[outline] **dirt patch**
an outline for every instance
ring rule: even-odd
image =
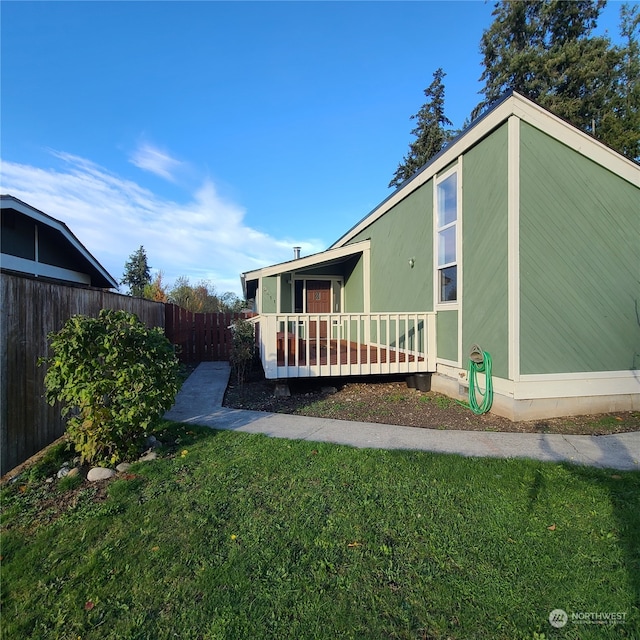
[[[287,397],[275,397],[275,382],[263,380],[256,375],[241,388],[232,379],[225,395],[224,407],[280,413],[435,429],[599,435],[635,431],[640,431],[640,412],[627,412],[516,422],[491,414],[478,416],[455,400],[434,392],[421,392],[407,387],[403,379],[385,378],[374,381],[316,380],[292,380],[289,384],[291,395]]]

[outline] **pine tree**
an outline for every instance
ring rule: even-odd
[[[638,36],[640,29],[640,5],[632,5],[624,4],[620,10],[621,19],[620,32],[626,43],[618,49],[620,57],[619,69],[614,96],[600,122],[600,128],[595,133],[613,147],[632,159],[640,162],[640,46],[638,40]]]
[[[397,187],[410,177],[440,151],[451,138],[451,131],[444,128],[453,124],[444,115],[444,99],[445,89],[442,80],[446,75],[440,67],[433,75],[434,79],[430,86],[423,91],[428,100],[416,114],[410,117],[417,121],[416,127],[410,133],[417,138],[410,145],[408,154],[399,165],[388,187]]]
[[[145,286],[151,283],[150,269],[147,261],[147,257],[143,246],[140,246],[138,250],[131,254],[126,264],[122,280],[122,284],[129,286],[129,294],[133,296],[144,297]]]

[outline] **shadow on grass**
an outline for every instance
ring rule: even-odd
[[[615,468],[607,468],[607,463],[622,463],[615,466],[632,467],[637,466],[636,462],[626,446],[618,440],[611,440],[596,436],[592,438],[600,450],[601,456],[596,462],[601,468],[564,462],[560,463],[569,473],[581,481],[595,484],[606,491],[610,500],[613,515],[617,524],[618,543],[624,555],[626,569],[636,605],[635,616],[640,615],[640,471],[620,471]],[[545,480],[541,471],[537,471],[529,493],[531,509],[544,487]],[[640,619],[629,619],[631,612],[625,612],[627,616],[627,625],[640,630]],[[541,447],[553,454],[551,446],[545,439]]]

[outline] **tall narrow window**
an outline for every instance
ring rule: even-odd
[[[437,185],[437,255],[439,302],[445,303],[457,301],[457,211],[457,174],[453,173]]]

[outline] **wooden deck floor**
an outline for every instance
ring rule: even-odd
[[[279,336],[277,352],[277,366],[303,366],[362,364],[379,364],[412,362],[416,360],[415,356],[394,349],[390,349],[340,340],[321,340],[319,347],[316,341],[311,340],[309,346],[309,363],[307,363],[307,341],[299,338],[297,346],[293,338],[289,338],[287,348],[289,353],[285,354],[284,340]],[[424,361],[423,357],[418,357],[417,361]],[[288,357],[285,365],[285,355]]]

